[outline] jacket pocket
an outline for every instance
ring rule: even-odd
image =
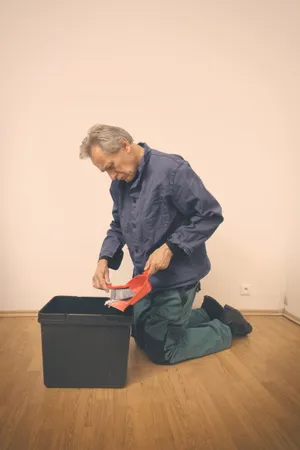
[[[145,217],[144,222],[145,226],[149,231],[154,230],[158,228],[168,228],[170,221],[170,214],[168,206],[165,198],[161,197],[162,198],[155,199],[151,204],[147,206],[147,210],[145,212]]]

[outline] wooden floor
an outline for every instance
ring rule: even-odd
[[[300,327],[282,317],[262,317],[254,316],[250,319],[254,327],[254,332],[249,338],[236,341],[231,349],[215,355],[169,367],[153,365],[132,343],[130,353],[128,387],[122,390],[46,389],[43,384],[41,365],[40,330],[35,318],[0,318],[0,450],[74,450],[119,450],[123,449],[142,450],[211,450],[253,450],[300,449]]]

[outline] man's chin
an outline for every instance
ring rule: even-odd
[[[128,183],[133,181],[134,177],[135,179],[135,173],[134,175],[130,174],[131,175],[127,175],[124,179],[124,181]]]

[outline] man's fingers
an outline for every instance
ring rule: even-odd
[[[107,271],[105,274],[105,283],[107,284],[111,284],[109,276],[109,272]]]
[[[94,276],[93,279],[93,286],[97,289],[106,290],[104,291],[108,292],[108,289],[105,280],[103,276]]]
[[[99,286],[99,285],[98,281],[96,277],[93,277],[93,281],[92,279],[93,283],[93,287],[97,289],[101,288]]]
[[[154,275],[157,271],[157,267],[156,264],[153,263],[149,265],[149,276],[150,276]]]
[[[150,260],[148,259],[144,268],[144,271],[148,270],[150,266]]]
[[[149,276],[153,275],[158,271],[166,269],[169,265],[171,257],[172,256],[165,255],[165,248],[161,247],[151,254],[146,263],[144,270],[148,270]]]
[[[105,290],[107,292],[109,291],[106,284],[104,277],[100,277],[100,282],[101,288],[99,289]]]
[[[155,260],[156,259],[151,256],[153,255],[151,255],[146,263],[144,270],[148,270],[149,276],[151,276],[156,273],[159,269],[159,266]]]

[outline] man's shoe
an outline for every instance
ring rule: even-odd
[[[252,328],[251,324],[247,321],[239,311],[228,305],[225,305],[223,313],[220,319],[221,322],[229,326],[234,337],[239,337],[246,336],[252,332]]]
[[[202,307],[204,310],[208,315],[211,321],[212,320],[216,319],[220,320],[220,319],[224,312],[224,309],[220,303],[219,303],[213,298],[209,296],[204,296]]]

